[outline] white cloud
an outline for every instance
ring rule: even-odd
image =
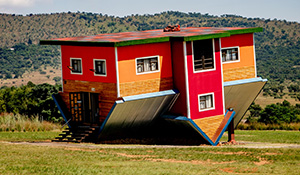
[[[31,7],[41,2],[42,3],[47,2],[45,3],[49,2],[48,3],[54,0],[0,0],[0,6],[4,7],[13,8],[18,8]]]
[[[38,0],[0,0],[0,6],[13,7],[28,7],[33,6],[36,2]]]

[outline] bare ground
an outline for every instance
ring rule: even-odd
[[[102,144],[82,143],[78,144],[76,143],[72,143],[52,142],[48,141],[42,142],[12,142],[0,141],[0,143],[14,144],[25,145],[46,146],[56,147],[77,148],[88,148],[92,149],[103,148],[124,148],[128,149],[141,148],[187,148],[208,147],[213,147],[209,145],[192,146],[184,145],[179,146],[177,145],[137,145],[131,144],[133,145],[109,144]],[[252,142],[237,142],[239,143],[234,145],[230,144],[219,144],[221,145],[216,147],[232,147],[239,148],[237,147],[246,148],[300,148],[300,144],[292,144],[272,143]]]

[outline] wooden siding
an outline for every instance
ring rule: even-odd
[[[61,95],[64,101],[68,108],[70,107],[69,96],[69,92],[84,92],[99,93],[99,107],[100,111],[99,112],[100,118],[100,122],[105,119],[105,118],[109,112],[114,103],[117,99],[117,92],[116,85],[115,83],[111,83],[91,82],[86,81],[70,80],[63,80],[64,84],[63,85],[63,93],[61,93]],[[94,88],[93,90],[91,89]]]
[[[228,69],[223,70],[223,78],[224,82],[229,81],[231,81],[243,79],[255,78],[255,69],[254,65],[250,66],[240,67]]]
[[[149,93],[156,92],[173,89],[173,81],[172,77],[170,78],[161,78],[146,80],[132,82],[120,83],[120,95],[121,97],[135,95]]]
[[[198,119],[193,120],[202,131],[212,140],[214,135],[218,129],[224,118],[224,115],[219,115],[215,116],[209,117]]]

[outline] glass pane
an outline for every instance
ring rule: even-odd
[[[144,71],[147,72],[151,70],[150,65],[150,60],[148,59],[144,59]]]
[[[212,104],[212,95],[208,95],[207,97],[206,95],[206,104],[207,108],[209,108],[213,107]]]
[[[159,70],[158,69],[158,67],[157,58],[153,58],[152,60],[151,58],[151,71]]]

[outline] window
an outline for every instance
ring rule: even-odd
[[[106,61],[104,60],[94,59],[94,75],[105,76],[106,76]]]
[[[71,58],[71,67],[70,69],[72,73],[74,73],[81,74],[82,72],[82,67],[81,58]]]
[[[208,40],[203,40],[193,41],[193,46],[194,60],[194,71],[200,71],[205,70],[214,69],[214,65],[213,48],[213,40],[211,39],[206,39]]]
[[[155,72],[159,71],[159,56],[152,56],[154,57],[137,58],[136,61],[136,68],[137,74],[148,73]]]
[[[208,94],[206,94],[198,95],[199,101],[199,111],[210,110],[210,109],[214,109],[214,94],[212,93]]]
[[[227,48],[221,49],[222,55],[222,62],[228,62],[235,61],[239,61],[239,48],[237,47],[233,47],[235,48]]]

